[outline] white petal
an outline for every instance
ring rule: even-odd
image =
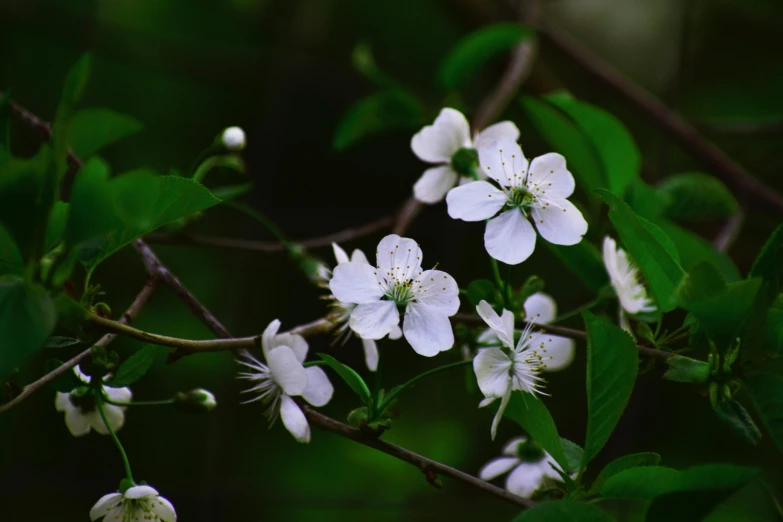
[[[314,406],[320,407],[326,404],[331,400],[334,390],[333,386],[329,380],[325,372],[320,368],[316,366],[312,366],[305,369],[307,373],[308,379],[307,385],[302,395],[305,400]]]
[[[333,251],[337,264],[349,262],[350,260],[347,254],[344,249],[342,249],[339,245],[334,242],[332,242]]]
[[[359,304],[368,303],[376,301],[383,295],[384,291],[380,284],[376,273],[377,269],[368,264],[359,262],[346,262],[335,267],[333,276],[329,283],[329,287],[336,298],[342,302]]]
[[[76,376],[80,381],[86,383],[84,384],[89,384],[91,381],[91,376],[90,376],[86,374],[81,370],[80,365],[75,365],[77,366],[73,367],[73,371]]]
[[[547,294],[542,292],[537,292],[529,297],[524,304],[525,311],[527,320],[539,324],[546,324],[554,320],[557,314],[557,307],[553,298]]]
[[[521,263],[531,255],[535,247],[536,235],[532,226],[518,209],[511,209],[488,221],[484,237],[485,247],[490,256],[505,263],[513,265]]]
[[[481,408],[488,406],[497,400],[498,397],[490,397],[481,400],[478,407]]]
[[[273,379],[283,390],[287,395],[299,395],[303,393],[307,385],[307,374],[301,362],[300,363],[292,349],[284,346],[279,346],[268,351],[267,356],[267,363]]]
[[[126,509],[124,505],[120,504],[111,509],[102,522],[126,522],[127,518]]]
[[[352,313],[349,322],[350,327],[363,339],[380,339],[387,335],[395,325],[399,323],[400,317],[396,305],[391,301],[377,301],[372,303],[358,305]]]
[[[382,276],[388,280],[407,281],[419,274],[423,257],[422,251],[413,239],[401,237],[395,234],[385,236],[379,243],[376,252],[377,265]]]
[[[531,160],[527,182],[528,190],[537,196],[543,195],[548,198],[555,199],[564,199],[568,197],[573,193],[575,186],[574,177],[566,168],[566,162],[564,157],[559,154],[553,153],[549,153]]]
[[[450,162],[452,156],[459,148],[471,146],[469,125],[464,115],[455,109],[449,108],[443,108],[432,126],[426,126],[413,136],[411,143],[412,150],[421,160],[432,163],[443,163]]]
[[[580,211],[568,200],[562,199],[549,202],[544,207],[532,209],[532,217],[541,236],[553,244],[564,245],[573,245],[580,242],[588,227],[587,223]]]
[[[127,387],[120,388],[116,388],[105,386],[104,385],[103,390],[105,394],[110,400],[114,402],[125,403],[130,402],[132,398],[132,391]]]
[[[517,187],[523,185],[527,171],[528,163],[519,145],[513,140],[505,138],[493,139],[481,140],[477,147],[480,165],[485,174],[505,187],[513,186]]]
[[[454,337],[452,327],[447,315],[441,309],[421,303],[412,303],[407,307],[403,325],[403,331],[406,339],[417,353],[426,357],[431,357],[442,351],[450,349],[454,343]]]
[[[162,497],[159,497],[153,501],[152,510],[163,522],[176,522],[177,516],[173,505],[166,499]]]
[[[274,341],[281,324],[281,323],[277,318],[271,322],[264,331],[262,335],[262,349],[265,357],[267,357],[267,352],[276,346]]]
[[[524,463],[519,466],[507,477],[506,488],[509,492],[527,499],[539,488],[544,477],[541,468],[535,464],[528,463]]]
[[[491,439],[494,440],[496,436],[497,429],[500,421],[509,402],[511,395],[511,389],[501,398],[501,402],[492,423],[491,428]]]
[[[119,504],[123,500],[123,495],[119,493],[112,493],[102,496],[91,509],[90,512],[90,517],[92,521],[94,521],[108,514],[110,510]]]
[[[546,349],[548,353],[544,354],[550,357],[544,360],[544,371],[549,372],[559,371],[564,369],[572,363],[575,357],[575,340],[557,336],[549,336],[551,342],[547,344]]]
[[[124,426],[125,416],[123,408],[109,404],[104,404],[103,407],[105,415],[114,432],[118,431]],[[109,431],[99,412],[96,411],[86,416],[88,420],[96,431],[103,435],[108,435]]]
[[[527,441],[527,437],[523,436],[519,436],[514,438],[507,443],[504,447],[502,451],[503,454],[509,456],[518,456],[518,451],[519,445]]]
[[[427,169],[414,185],[413,190],[415,198],[423,203],[432,204],[442,201],[448,191],[457,184],[459,176],[450,165],[444,165]]]
[[[393,340],[397,340],[401,338],[403,335],[402,329],[398,326],[400,325],[394,325],[388,335],[389,339]]]
[[[483,299],[476,308],[478,314],[490,327],[502,344],[513,350],[514,344],[514,320],[513,313],[504,309],[502,316],[498,316],[494,309]]]
[[[369,264],[369,262],[366,256],[362,251],[358,249],[354,249],[351,256],[351,262],[353,262]]]
[[[373,340],[366,339],[362,339],[362,341],[366,364],[369,370],[375,372],[377,369],[379,355],[377,347],[377,343]],[[395,327],[398,331],[399,330],[398,326]],[[391,339],[391,332],[389,336]]]
[[[66,412],[76,407],[71,403],[70,398],[70,393],[56,392],[55,407],[57,412]]]
[[[76,437],[87,435],[91,430],[91,426],[89,418],[85,415],[83,413],[80,408],[75,407],[65,412],[65,422],[68,429],[71,434]]]
[[[498,212],[506,202],[506,195],[491,184],[485,181],[475,181],[451,189],[446,196],[449,216],[455,219],[461,219],[467,221],[479,221],[490,218]]]
[[[488,348],[480,351],[474,359],[473,365],[479,388],[485,397],[502,397],[507,393],[510,387],[511,379],[509,372],[512,362],[508,355],[500,348]]]
[[[514,123],[510,121],[504,121],[492,125],[479,132],[478,136],[474,141],[474,145],[478,145],[483,140],[491,140],[508,139],[517,142],[520,135],[520,131]]]
[[[446,273],[438,270],[429,270],[422,273],[418,279],[419,283],[414,285],[413,289],[416,297],[415,300],[420,303],[437,308],[442,311],[445,315],[450,316],[454,315],[458,310],[460,306],[459,295],[459,289],[457,284],[453,277]]]
[[[284,425],[297,441],[303,443],[309,443],[311,434],[309,425],[305,416],[299,407],[292,398],[284,394],[281,397],[280,415]]]
[[[486,481],[492,480],[497,477],[508,472],[521,462],[518,458],[512,457],[499,457],[488,462],[479,472],[479,478]]]
[[[476,338],[476,342],[481,344],[485,346],[501,346],[502,342],[494,330],[488,328],[480,333]]]
[[[295,334],[285,333],[276,335],[271,342],[271,346],[268,347],[268,350],[275,347],[281,346],[285,346],[291,349],[296,356],[297,360],[301,363],[305,362],[309,347],[307,341],[301,335]]]
[[[134,486],[130,488],[125,492],[124,497],[128,499],[154,498],[159,496],[159,492],[150,486],[146,485],[140,485],[138,486]]]

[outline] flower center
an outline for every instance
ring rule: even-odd
[[[533,203],[536,197],[530,192],[529,192],[525,186],[521,186],[517,187],[511,187],[507,192],[507,205],[510,207],[518,208],[524,212],[524,209],[529,208]]]
[[[541,446],[534,441],[530,439],[518,445],[517,452],[518,458],[524,462],[539,462],[544,458],[545,454]]]
[[[384,297],[394,302],[399,307],[403,307],[410,303],[414,299],[415,295],[412,289],[412,281],[407,281],[405,282],[398,282],[390,285]]]
[[[472,148],[460,148],[452,155],[451,162],[452,168],[460,175],[468,177],[473,177],[479,164],[478,152]]]
[[[86,386],[83,386],[70,393],[69,398],[70,402],[81,410],[85,414],[96,410],[95,397]]]

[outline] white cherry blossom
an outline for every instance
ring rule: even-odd
[[[539,234],[549,242],[560,245],[571,245],[579,243],[587,230],[587,223],[579,210],[567,199],[574,191],[575,183],[572,174],[567,170],[565,159],[560,154],[550,153],[536,158],[529,163],[518,144],[513,140],[501,138],[483,141],[477,146],[481,168],[497,185],[484,181],[476,181],[451,189],[447,195],[448,213],[452,218],[473,221],[489,220],[486,226],[484,240],[487,251],[493,258],[508,264],[519,264],[530,256],[535,249],[536,234],[530,219],[534,222]]]
[[[349,325],[361,337],[367,339],[379,339],[389,334],[400,321],[400,312],[404,312],[403,334],[415,351],[421,355],[430,357],[451,348],[454,343],[454,335],[448,318],[456,313],[459,307],[458,287],[454,279],[446,273],[438,270],[421,271],[422,253],[416,241],[391,234],[382,239],[376,252],[376,267],[363,262],[343,262],[336,267],[329,286],[337,299],[344,303],[358,305],[351,313]]]
[[[501,348],[487,348],[479,351],[473,362],[474,370],[479,387],[485,398],[478,407],[487,406],[499,398],[501,403],[491,425],[491,436],[494,441],[499,423],[511,397],[512,392],[517,390],[533,394],[540,393],[543,381],[539,375],[542,371],[548,354],[548,345],[552,343],[548,335],[532,331],[532,323],[528,323],[515,346],[514,341],[514,317],[512,312],[505,309],[500,317],[486,301],[482,300],[477,307],[477,312],[493,331],[502,344]]]
[[[238,374],[238,378],[251,381],[255,385],[242,392],[256,395],[244,403],[260,400],[266,407],[265,415],[271,424],[280,416],[284,425],[297,441],[304,443],[310,442],[310,427],[304,414],[293,398],[299,396],[314,406],[322,406],[328,403],[333,393],[333,387],[322,368],[315,366],[304,368],[303,363],[308,353],[308,344],[302,336],[288,333],[278,334],[280,320],[273,320],[262,335],[262,346],[265,362],[260,361],[247,352],[242,353],[237,362],[245,366],[248,370]]]
[[[134,522],[139,521],[162,522],[176,522],[177,516],[173,505],[165,498],[159,495],[158,491],[147,485],[137,485],[127,489],[124,493],[115,492],[103,496],[90,510],[90,518],[93,522],[104,517],[104,522]]]
[[[472,177],[458,173],[462,169],[458,163],[475,160],[475,146],[483,140],[503,137],[516,141],[519,137],[519,130],[513,122],[506,121],[495,124],[479,132],[471,139],[469,123],[463,114],[452,108],[443,108],[432,125],[426,126],[412,137],[411,148],[418,158],[425,162],[438,165],[427,170],[414,185],[414,196],[421,202],[430,204],[442,201],[447,192],[459,182],[463,183],[472,180]]]
[[[536,490],[540,488],[546,479],[551,479],[559,482],[563,480],[553,466],[562,471],[562,469],[548,453],[524,437],[518,437],[511,440],[503,449],[501,457],[489,461],[479,472],[479,477],[483,480],[490,481],[504,474],[509,473],[506,479],[505,489],[514,494],[524,498],[530,498]]]
[[[86,387],[90,382],[91,378],[80,370],[78,365],[73,370],[79,380],[85,383],[85,387],[79,388],[67,393],[57,392],[55,403],[56,411],[65,413],[65,422],[68,429],[73,436],[78,437],[86,435],[93,429],[100,434],[108,435],[109,431],[100,414],[95,404],[95,398],[92,390]],[[115,432],[121,429],[124,424],[126,407],[103,403],[103,410],[110,425]],[[103,395],[113,402],[126,403],[132,399],[132,393],[129,387],[117,388],[106,386],[102,386]],[[106,376],[103,380],[107,380],[110,376]]]
[[[623,249],[618,247],[613,239],[607,236],[603,242],[603,260],[620,305],[618,309],[619,321],[622,328],[631,333],[633,333],[626,314],[633,314],[651,312],[656,310],[652,300],[648,297],[646,289],[639,279],[639,272]]]

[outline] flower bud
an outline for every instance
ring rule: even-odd
[[[216,399],[212,393],[204,389],[192,389],[187,392],[181,392],[176,395],[174,404],[176,408],[183,412],[192,413],[206,413],[212,411],[217,405]]]
[[[240,151],[244,149],[246,145],[246,139],[244,130],[236,125],[225,129],[221,136],[221,141],[228,151]]]

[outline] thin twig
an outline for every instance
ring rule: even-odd
[[[286,249],[282,242],[251,240],[236,238],[231,238],[216,236],[181,234],[153,233],[144,237],[146,243],[204,246],[210,246],[246,250],[267,253],[284,252]],[[386,216],[359,227],[350,228],[338,232],[323,236],[311,238],[295,242],[296,244],[306,248],[315,248],[328,246],[332,243],[343,243],[355,240],[360,238],[391,227],[395,221],[392,216]]]
[[[724,225],[719,232],[714,241],[714,245],[716,249],[722,252],[727,252],[728,250],[737,238],[744,222],[744,214],[740,209],[736,213],[729,217]]]
[[[77,365],[91,354],[92,347],[85,350],[48,373],[37,380],[25,386],[20,394],[10,401],[0,406],[0,414],[14,407],[24,401],[31,395],[40,389]],[[157,283],[157,279],[150,279],[142,289],[127,310],[116,323],[125,325],[131,322],[138,314],[150,298],[156,289]],[[117,334],[109,333],[100,338],[93,346],[104,347],[111,343]]]
[[[751,175],[748,171],[725,154],[714,144],[701,135],[698,130],[681,116],[641,87],[636,84],[588,49],[566,32],[550,24],[545,24],[544,32],[549,42],[575,62],[610,88],[624,97],[649,117],[679,142],[681,146],[724,181],[739,191],[748,194],[778,210],[783,212],[783,198],[772,189]]]
[[[410,197],[403,205],[397,216],[396,221],[392,230],[392,233],[400,236],[404,235],[413,221],[418,215],[423,207],[423,204],[414,197]]]

